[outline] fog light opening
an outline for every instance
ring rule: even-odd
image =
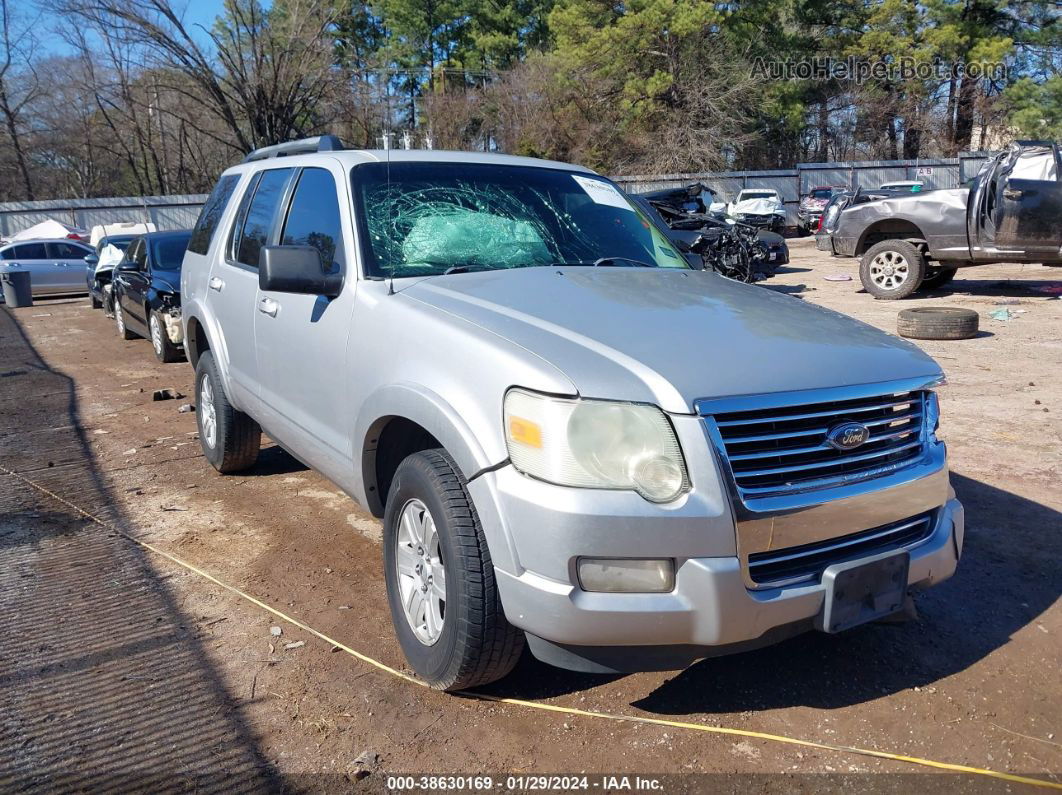
[[[674,590],[675,572],[674,559],[628,559],[606,558],[579,558],[577,562],[577,572],[580,586],[584,591],[612,593],[664,593]]]

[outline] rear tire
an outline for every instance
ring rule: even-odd
[[[102,301],[98,299],[94,296],[90,295],[91,308],[96,309],[100,309],[103,305]]]
[[[116,295],[114,305],[114,315],[116,327],[118,334],[122,339],[127,340],[135,339],[138,335],[128,329],[125,323],[124,314],[117,296]]]
[[[934,340],[955,340],[971,338],[977,334],[979,325],[979,316],[976,311],[964,308],[946,307],[918,307],[900,311],[897,320],[897,330],[900,336],[917,339]]]
[[[500,601],[491,557],[475,507],[457,465],[444,450],[434,449],[411,454],[399,465],[387,496],[384,523],[384,556],[385,578],[394,627],[405,656],[416,674],[437,690],[459,690],[493,682],[507,675],[517,663],[525,643],[524,634],[507,621]],[[437,582],[441,572],[443,587]]]
[[[876,298],[890,300],[906,298],[915,292],[922,284],[926,271],[925,259],[921,251],[913,244],[903,240],[884,240],[869,248],[862,257],[860,265],[860,279],[865,290]]]
[[[201,447],[206,458],[217,471],[226,474],[242,471],[253,466],[258,456],[261,442],[261,428],[251,417],[235,409],[228,401],[211,350],[206,350],[200,357],[196,367],[196,415]]]
[[[151,310],[149,314],[149,322],[150,340],[157,359],[163,363],[171,363],[182,359],[182,351],[170,341],[161,313],[156,310]]]

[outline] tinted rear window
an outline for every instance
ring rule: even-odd
[[[204,255],[208,252],[213,236],[231,196],[239,180],[239,175],[229,175],[221,178],[208,198],[201,212],[194,229],[187,250]]]

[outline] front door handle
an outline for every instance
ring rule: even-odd
[[[220,278],[215,276],[210,279],[208,284],[209,288],[217,292],[221,292],[225,286],[225,282]]]
[[[278,302],[270,298],[263,298],[259,301],[258,310],[263,313],[272,317],[275,317],[279,308]]]
[[[1022,190],[1015,189],[1011,188],[1007,188],[1003,190],[1003,197],[1010,200],[1017,200],[1021,198],[1024,194]]]

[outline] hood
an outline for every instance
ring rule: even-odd
[[[931,377],[941,372],[937,364],[914,345],[847,317],[765,288],[742,284],[706,271],[602,267],[540,268],[433,276],[402,290],[402,295],[450,313],[521,346],[554,365],[572,381],[583,396],[655,403],[671,413],[691,413],[697,399],[866,384],[904,378]]]
[[[781,203],[775,199],[747,199],[742,201],[737,202],[734,207],[734,213],[763,214],[773,214],[781,209]]]

